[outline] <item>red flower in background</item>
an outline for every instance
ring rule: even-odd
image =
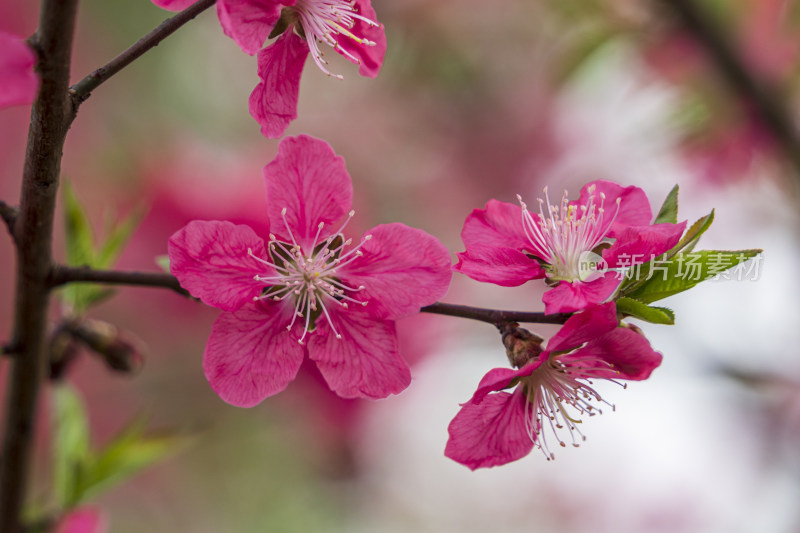
[[[55,533],[104,533],[108,531],[108,522],[104,514],[98,509],[91,507],[81,507],[72,510],[59,521]]]
[[[36,57],[33,51],[24,40],[14,35],[0,31],[0,108],[15,105],[31,104],[35,97],[39,82],[34,70]]]

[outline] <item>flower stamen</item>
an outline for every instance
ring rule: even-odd
[[[329,73],[325,66],[327,62],[323,57],[323,53],[319,47],[319,43],[323,43],[340,52],[355,63],[360,63],[359,59],[341,46],[336,37],[341,35],[363,46],[374,46],[378,43],[357,35],[352,32],[357,20],[371,27],[380,27],[378,23],[356,12],[355,0],[348,2],[341,0],[297,0],[296,4],[291,8],[296,14],[301,26],[313,60],[324,73],[337,79],[343,79],[343,75]]]
[[[551,266],[547,276],[557,280],[582,281],[586,273],[582,269],[583,254],[590,252],[604,240],[619,211],[620,199],[616,199],[616,210],[610,221],[605,215],[605,193],[596,194],[593,186],[588,189],[589,197],[585,205],[570,204],[566,190],[559,205],[551,204],[547,187],[543,189],[545,199],[538,198],[539,210],[537,214],[531,214],[521,196],[516,195],[521,207],[522,225],[531,247],[532,252]]]
[[[595,371],[608,371],[614,367],[610,363],[596,358],[583,358],[565,361],[560,360],[559,356],[552,356],[522,381],[523,392],[526,396],[525,415],[527,431],[531,439],[542,452],[549,461],[555,458],[554,454],[551,450],[545,426],[549,426],[550,432],[560,447],[566,447],[566,442],[558,433],[566,428],[572,447],[578,447],[587,439],[577,426],[582,423],[581,417],[602,414],[602,410],[595,404],[605,404],[615,411],[615,406],[604,399],[593,387],[590,377],[596,377]],[[608,380],[625,388],[625,385],[613,379]],[[575,413],[570,413],[568,408],[574,409]]]
[[[286,329],[291,331],[298,322],[298,318],[302,319],[303,330],[297,342],[304,344],[308,334],[315,329],[315,322],[318,317],[324,317],[335,337],[341,339],[342,335],[335,325],[329,306],[333,301],[345,310],[349,303],[366,305],[367,301],[356,299],[354,294],[366,288],[362,285],[356,287],[337,278],[338,270],[364,255],[361,249],[372,236],[367,234],[358,245],[351,247],[352,240],[344,238],[342,231],[354,215],[354,211],[349,212],[346,219],[336,233],[322,238],[325,222],[319,222],[310,250],[305,250],[297,241],[289,226],[287,219],[287,207],[280,211],[291,243],[278,239],[274,234],[270,234],[267,246],[268,258],[260,258],[248,248],[248,255],[271,269],[269,273],[255,275],[253,279],[268,286],[261,295],[254,297],[255,301],[269,299],[278,303],[293,297],[292,318]]]

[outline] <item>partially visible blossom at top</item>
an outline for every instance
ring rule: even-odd
[[[226,401],[237,406],[251,406],[284,389],[295,376],[306,354],[314,360],[331,389],[343,397],[381,398],[404,390],[410,382],[409,368],[399,353],[394,321],[438,300],[447,290],[451,277],[449,252],[437,239],[422,231],[397,223],[379,225],[371,230],[356,244],[342,233],[351,217],[352,185],[343,163],[326,142],[306,136],[284,138],[276,158],[264,168],[270,240],[266,243],[249,227],[222,221],[193,221],[169,238],[170,269],[186,290],[207,304],[224,310],[215,323],[204,354],[204,371],[213,389]]]
[[[34,71],[36,57],[33,51],[22,38],[0,31],[0,108],[15,105],[29,104],[34,100],[38,86],[38,78]]]
[[[555,287],[546,292],[543,299],[547,313],[573,312],[595,304],[603,303],[612,297],[620,282],[620,277],[614,269],[628,267],[645,262],[673,247],[682,235],[686,223],[650,225],[653,217],[649,202],[643,190],[635,186],[623,187],[607,180],[597,180],[582,187],[579,200],[569,202],[566,191],[559,204],[552,204],[545,188],[545,199],[539,199],[538,212],[531,213],[520,196],[520,206],[491,199],[484,209],[476,209],[467,217],[461,234],[466,250],[458,254],[459,261],[455,269],[477,280],[505,286],[518,286],[531,279],[547,278]],[[587,268],[589,254],[601,254],[608,271]]]
[[[449,437],[445,452],[446,456],[472,469],[502,465],[526,456],[536,444],[550,461],[554,456],[551,447],[571,444],[578,447],[585,438],[578,427],[581,417],[602,413],[601,404],[614,408],[593,387],[592,380],[645,380],[660,363],[662,356],[653,350],[644,336],[630,328],[618,324],[614,302],[595,306],[572,316],[548,343],[545,349],[525,362],[519,362],[520,369],[495,368],[484,376],[472,398],[462,406],[448,427]]]
[[[195,3],[198,0],[152,0],[154,4],[162,8],[173,11],[180,11],[187,8]]]
[[[258,53],[258,75],[261,80],[252,93],[249,100],[250,113],[260,125],[263,135],[272,138],[280,137],[290,122],[296,118],[300,78],[305,61],[309,53],[316,64],[325,74],[342,79],[341,75],[329,72],[321,45],[327,45],[353,63],[358,64],[361,75],[373,78],[377,76],[382,65],[386,49],[386,39],[383,26],[379,24],[370,0],[217,0],[217,13],[225,34],[232,38],[243,51],[251,55]],[[158,6],[174,10],[183,9],[194,2],[188,0],[152,0]],[[266,39],[278,37],[272,44],[262,49]]]
[[[81,507],[71,511],[59,521],[55,533],[104,533],[108,531],[108,522],[104,514],[98,509],[91,507]]]

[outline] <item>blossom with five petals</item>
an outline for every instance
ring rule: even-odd
[[[217,13],[225,34],[232,38],[242,50],[251,55],[258,53],[258,75],[261,80],[249,97],[250,113],[260,125],[263,135],[272,138],[280,137],[290,122],[296,118],[300,79],[304,63],[309,53],[316,64],[325,74],[341,79],[341,75],[329,72],[320,44],[327,45],[352,62],[359,65],[359,74],[373,79],[380,71],[386,50],[386,39],[383,27],[378,22],[370,0],[218,0],[216,4]],[[166,9],[177,10],[187,8],[195,0],[151,0],[157,5]],[[274,43],[262,49],[266,39],[278,36]]]
[[[643,190],[635,186],[623,187],[607,180],[597,180],[584,186],[577,201],[569,201],[565,192],[559,205],[552,205],[545,189],[545,200],[540,199],[538,212],[532,214],[520,197],[520,206],[491,199],[484,209],[476,209],[467,217],[461,234],[466,250],[458,255],[460,260],[454,268],[476,280],[506,286],[518,286],[532,279],[546,278],[555,286],[543,296],[546,313],[572,312],[606,301],[614,294],[621,280],[620,269],[645,262],[669,250],[677,244],[687,224],[651,224],[652,214],[649,202]],[[586,268],[587,255],[601,251],[606,270],[598,271]]]
[[[315,361],[331,389],[343,397],[381,398],[404,390],[410,382],[409,368],[399,353],[394,321],[438,300],[447,290],[451,276],[449,251],[433,236],[397,222],[373,227],[355,246],[342,232],[351,217],[352,185],[342,160],[326,142],[306,136],[287,137],[280,143],[278,157],[264,168],[270,237],[266,244],[250,227],[222,221],[192,221],[169,239],[170,269],[184,288],[205,303],[224,310],[214,324],[204,355],[204,371],[213,389],[226,401],[237,406],[251,406],[284,389],[295,376],[305,355]]]
[[[29,104],[34,100],[39,83],[33,67],[36,59],[34,52],[23,39],[14,35],[0,31],[0,108],[14,105]]]
[[[661,362],[662,356],[653,350],[644,336],[628,327],[619,326],[614,302],[594,306],[572,316],[548,343],[546,349],[517,369],[495,368],[484,376],[472,398],[463,405],[448,427],[449,438],[444,455],[473,469],[501,465],[525,457],[536,444],[550,460],[553,456],[550,445],[567,446],[559,432],[568,434],[572,444],[577,447],[584,438],[577,426],[581,416],[600,413],[599,404],[609,405],[593,387],[591,379],[620,380],[645,380]],[[545,433],[549,430],[556,443],[549,442]],[[513,392],[504,391],[514,386]]]

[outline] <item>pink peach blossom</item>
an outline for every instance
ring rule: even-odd
[[[567,444],[558,432],[566,432],[573,446],[578,446],[585,438],[577,426],[581,416],[602,413],[599,404],[611,405],[592,386],[592,379],[625,380],[645,380],[661,361],[661,355],[653,350],[644,336],[630,328],[618,325],[614,302],[594,306],[572,316],[548,343],[546,349],[518,369],[495,368],[484,376],[472,398],[464,404],[448,427],[449,437],[445,452],[446,456],[472,469],[502,465],[526,456],[536,444],[550,460],[554,457],[546,432],[551,432],[556,444],[563,447]]]
[[[180,11],[185,9],[193,4],[198,0],[151,0],[154,4],[162,8],[173,11]]]
[[[552,205],[545,187],[545,200],[539,199],[539,212],[532,215],[520,196],[520,206],[491,199],[484,209],[476,209],[467,217],[461,234],[466,250],[458,254],[460,262],[453,268],[477,280],[505,286],[518,286],[532,279],[546,278],[556,286],[544,294],[546,313],[572,312],[609,300],[622,279],[614,269],[644,262],[672,248],[678,242],[686,223],[650,225],[653,215],[644,190],[634,186],[624,187],[606,180],[598,180],[583,186],[579,200],[569,202],[566,191],[559,205]],[[610,270],[605,272],[585,271],[584,266],[586,255],[607,245],[601,256]]]
[[[36,59],[34,52],[22,38],[0,31],[0,108],[14,105],[29,104],[34,100],[38,86],[38,78],[33,69]]]
[[[72,510],[60,520],[54,533],[105,533],[108,529],[108,521],[105,516],[100,510],[93,507],[81,507]]]
[[[224,310],[215,323],[204,354],[204,371],[212,387],[225,401],[238,406],[251,406],[284,389],[295,376],[305,355],[315,361],[331,389],[343,397],[381,398],[402,391],[411,382],[408,366],[399,354],[394,321],[438,300],[446,292],[451,277],[449,251],[431,235],[398,223],[379,225],[371,230],[355,245],[342,233],[351,217],[352,185],[343,162],[326,142],[306,136],[284,138],[276,158],[264,168],[270,238],[266,244],[250,227],[222,221],[192,221],[172,236],[169,243],[170,266],[183,287],[203,302]]]
[[[327,75],[341,79],[341,75],[329,72],[320,43],[329,46],[353,63],[358,64],[360,75],[373,78],[379,74],[386,50],[386,39],[383,26],[379,24],[370,0],[218,0],[216,4],[217,14],[225,34],[232,38],[243,51],[251,55],[258,53],[258,74],[260,82],[251,94],[249,101],[250,113],[260,125],[263,135],[272,138],[281,137],[290,122],[296,118],[300,78],[306,58],[310,54],[316,65]],[[179,10],[193,3],[187,0],[151,0],[165,9]],[[266,40],[273,37],[278,37],[272,44],[262,49]]]

